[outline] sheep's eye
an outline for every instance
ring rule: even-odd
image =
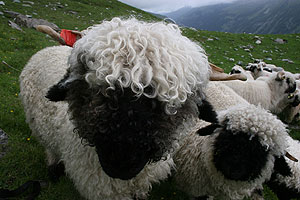
[[[294,94],[289,94],[288,97],[288,99],[290,99],[294,97]]]

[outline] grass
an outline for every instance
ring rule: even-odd
[[[18,97],[19,91],[18,77],[22,69],[31,56],[38,51],[48,46],[58,45],[57,43],[45,35],[29,28],[22,27],[23,32],[11,28],[8,24],[8,20],[13,20],[6,15],[0,16],[0,128],[4,130],[9,136],[9,142],[7,146],[8,152],[3,158],[0,158],[0,188],[8,188],[13,189],[28,180],[36,179],[49,181],[47,171],[43,147],[39,144],[35,138],[31,136],[31,131],[26,123],[22,106]],[[255,35],[247,34],[238,34],[204,31],[200,31],[184,28],[183,34],[202,45],[206,50],[211,62],[223,68],[227,72],[239,61],[245,64],[252,61],[255,58],[265,59],[266,58],[273,58],[269,62],[282,67],[292,72],[299,72],[300,59],[299,55],[300,41],[300,34],[278,35],[259,35],[263,44],[257,45]],[[98,23],[105,19],[110,19],[116,16],[127,17],[134,16],[139,19],[147,21],[160,20],[153,16],[140,10],[130,7],[115,0],[82,0],[78,1],[66,0],[61,0],[59,4],[57,0],[46,0],[42,1],[34,0],[30,0],[35,3],[29,7],[22,6],[22,3],[16,3],[6,0],[5,5],[0,6],[0,11],[10,10],[24,14],[31,15],[35,18],[40,18],[45,19],[56,24],[61,28],[82,30],[93,24]],[[72,183],[67,177],[63,177],[56,183],[49,183],[48,187],[44,188],[41,194],[38,198],[40,200],[58,199],[71,200],[82,199],[74,187]],[[187,195],[177,190],[171,178],[158,185],[154,185],[153,189],[150,195],[149,199],[154,200],[162,199],[167,200],[183,200],[188,199]],[[264,194],[266,200],[275,200],[276,196],[267,188],[265,188]],[[273,41],[276,37],[288,40],[286,44],[278,44]],[[294,137],[300,138],[300,133],[296,131],[291,131]],[[251,52],[247,52],[242,48],[252,45]],[[285,63],[282,59],[288,59],[293,60],[294,64]],[[214,40],[208,40],[209,37]]]

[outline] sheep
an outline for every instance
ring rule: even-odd
[[[206,101],[210,103],[213,109],[205,113],[217,111],[217,119],[205,121],[198,121],[198,123],[190,133],[181,139],[180,147],[174,153],[173,158],[176,165],[176,171],[173,175],[178,188],[184,191],[192,197],[200,197],[199,199],[205,198],[210,195],[219,199],[242,199],[245,197],[260,197],[259,191],[263,188],[262,184],[269,180],[273,171],[275,163],[280,163],[287,149],[286,138],[290,138],[287,132],[286,125],[284,124],[268,111],[250,104],[230,88],[221,82],[209,82],[205,91]]]
[[[218,199],[241,199],[255,195],[257,191],[262,189],[265,182],[270,179],[273,171],[275,162],[282,159],[286,152],[287,147],[286,140],[289,136],[285,125],[273,115],[262,108],[249,104],[240,104],[242,105],[233,106],[225,110],[218,112],[218,121],[211,124],[204,121],[200,121],[193,131],[185,138],[173,157],[176,167],[176,171],[174,177],[177,187],[191,196],[203,198],[208,196],[212,196]],[[212,135],[205,136],[207,133]]]
[[[222,83],[233,89],[237,93],[244,98],[250,103],[256,105],[260,105],[264,108],[271,111],[273,113],[277,114],[283,111],[284,108],[288,105],[290,100],[288,99],[289,94],[295,92],[296,88],[296,84],[295,80],[291,74],[287,72],[278,72],[273,74],[269,77],[263,80],[255,80],[241,81],[237,80],[229,81],[222,81]]]
[[[272,75],[273,73],[273,72],[272,68],[270,68],[266,67],[266,63],[262,62],[258,62],[260,63],[248,63],[247,67],[246,65],[246,70],[250,71],[254,79],[257,79],[259,77],[268,77]]]
[[[73,49],[65,46],[51,47],[42,50],[35,54],[26,65],[20,76],[20,94],[27,120],[33,135],[37,137],[46,149],[47,163],[49,167],[56,166],[60,163],[64,165],[66,174],[70,177],[77,189],[84,198],[91,200],[101,199],[112,200],[140,198],[146,198],[152,183],[156,183],[168,177],[174,167],[174,162],[170,155],[178,145],[178,139],[180,135],[187,134],[194,125],[199,114],[198,108],[201,103],[204,88],[208,81],[210,70],[208,60],[202,48],[182,35],[177,25],[160,22],[152,23],[141,22],[135,19],[122,20],[118,18],[113,19],[88,28],[85,35],[76,42]]]
[[[242,74],[247,77],[247,80],[254,80],[254,77],[253,77],[251,72],[247,70],[244,70],[241,66],[237,65],[236,64],[233,68],[232,66],[232,69],[230,73],[231,75],[234,74]]]
[[[273,173],[271,178],[266,184],[277,196],[279,200],[286,200],[294,198],[300,198],[300,163],[298,162],[292,162],[288,159],[282,159],[282,162],[277,164],[276,170]],[[288,146],[287,150],[294,156],[300,158],[300,151],[299,153],[300,146],[300,142],[297,140],[290,138],[287,139]]]

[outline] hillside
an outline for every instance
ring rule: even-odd
[[[232,3],[211,5],[197,8],[186,7],[171,13],[166,13],[165,15],[175,20],[176,22],[185,26],[192,27],[203,30],[228,32],[237,33],[271,34],[300,33],[300,10],[300,1],[294,0],[255,0],[243,1],[239,0],[239,1]]]
[[[114,0],[45,0],[41,1],[35,0],[18,2],[8,1],[3,1],[4,5],[0,4],[0,123],[0,127],[8,136],[8,144],[2,143],[0,138],[0,188],[7,188],[12,189],[31,179],[49,181],[43,148],[32,135],[26,122],[22,106],[18,96],[19,92],[18,78],[23,67],[34,53],[48,46],[59,45],[44,34],[23,26],[21,31],[12,28],[7,24],[14,19],[6,15],[5,10],[13,11],[39,18],[45,19],[56,24],[61,28],[82,30],[93,24],[116,16],[123,17],[134,17],[148,21],[154,21],[161,20],[152,15]],[[223,68],[228,72],[234,64],[239,63],[246,64],[256,58],[264,59],[266,62],[275,64],[293,72],[299,72],[300,60],[299,54],[300,48],[300,34],[274,35],[263,35],[239,34],[195,30],[190,28],[182,28],[183,34],[202,45],[206,51],[211,62]],[[69,199],[78,200],[82,199],[67,176],[55,183],[49,182],[48,186],[43,188],[38,200],[64,200]],[[188,200],[187,195],[177,190],[171,179],[161,184],[155,185],[150,195],[149,200]],[[278,199],[265,187],[264,194],[266,200],[273,200]],[[273,41],[277,38],[285,39],[288,43],[280,44]],[[292,131],[293,136],[300,139],[300,132]],[[259,45],[255,43],[258,38],[263,42]],[[287,62],[283,59],[288,59],[293,62]],[[246,47],[250,51],[245,51]]]

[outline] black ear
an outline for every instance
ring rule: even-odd
[[[277,173],[278,173],[284,176],[291,176],[292,174],[291,170],[286,161],[284,157],[285,156],[280,156],[282,157],[276,157],[275,159],[274,168],[274,172]]]
[[[52,101],[56,102],[65,100],[66,97],[70,87],[70,82],[68,82],[69,77],[69,73],[67,73],[62,80],[58,81],[60,82],[50,88],[47,93],[45,97]]]
[[[214,123],[218,123],[217,114],[213,108],[213,107],[208,101],[204,100],[203,99],[200,105],[198,103],[197,107],[198,105],[199,117],[198,115],[199,119],[200,119],[204,120],[208,122]]]
[[[221,125],[217,124],[214,123],[210,125],[205,127],[198,130],[197,133],[198,135],[203,136],[211,135],[214,131],[215,129],[221,127],[219,126]]]

